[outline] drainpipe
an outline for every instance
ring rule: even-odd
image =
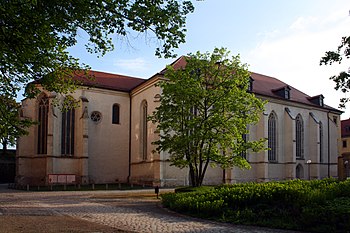
[[[226,176],[225,172],[226,174],[226,170],[224,169],[222,169],[223,173],[222,175],[223,179],[222,177],[222,183],[225,184]]]
[[[327,129],[328,133],[328,178],[330,178],[330,128],[329,119],[329,115],[330,111],[328,111],[327,114],[327,125],[328,131]]]
[[[130,96],[129,111],[129,153],[128,168],[128,172],[127,183],[130,184],[131,170],[131,132],[132,110],[132,100],[131,93],[128,95]]]

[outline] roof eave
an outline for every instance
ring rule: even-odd
[[[283,100],[287,102],[291,102],[305,105],[313,107],[320,109],[323,109],[334,112],[341,114],[345,112],[340,110],[339,110],[329,106],[328,105],[320,106],[310,103],[306,103],[294,100],[281,98],[277,97],[274,97],[270,95],[257,93],[253,91],[252,93],[254,93],[256,95],[262,96],[274,99]]]

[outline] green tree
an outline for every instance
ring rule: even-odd
[[[162,93],[160,105],[150,118],[156,124],[160,134],[160,139],[155,142],[158,151],[165,151],[169,153],[172,165],[180,168],[189,167],[191,182],[193,186],[201,186],[208,166],[219,166],[226,168],[237,166],[241,168],[250,168],[249,164],[243,155],[247,150],[258,151],[264,149],[265,143],[264,139],[256,141],[246,141],[244,135],[249,134],[247,126],[258,122],[265,103],[248,91],[250,76],[246,65],[240,63],[239,56],[229,57],[229,52],[223,48],[214,50],[212,54],[208,53],[202,53],[190,54],[187,58],[187,66],[176,70],[168,65],[165,76],[167,80],[160,83]]]
[[[320,65],[332,65],[333,63],[337,63],[341,64],[343,60],[343,58],[349,59],[350,57],[350,36],[346,37],[342,37],[341,43],[335,51],[327,51],[320,61]],[[346,71],[341,71],[338,75],[334,75],[329,78],[334,81],[336,84],[335,89],[341,91],[345,93],[349,92],[350,88],[350,68]],[[350,100],[349,98],[342,98],[340,101],[340,107],[345,108],[345,104]]]
[[[89,41],[86,47],[91,53],[97,53],[102,55],[113,49],[113,40],[112,36],[127,37],[130,30],[142,33],[152,32],[159,43],[159,47],[155,51],[156,55],[168,57],[174,55],[172,50],[185,41],[185,25],[186,15],[194,11],[191,1],[173,0],[96,0],[92,1],[62,0],[2,0],[0,6],[0,94],[15,96],[18,90],[33,80],[41,79],[42,86],[47,90],[62,93],[73,92],[75,85],[71,78],[72,70],[84,69],[88,66],[81,65],[78,60],[69,55],[67,48],[74,46],[77,42],[77,34],[84,32],[89,35]],[[27,91],[28,97],[34,97],[38,91],[33,84]]]
[[[21,119],[19,114],[20,108],[20,104],[16,103],[16,102],[12,97],[4,95],[0,95],[0,123],[1,121],[0,128],[0,142],[3,147],[3,154],[6,154],[7,148],[9,146],[15,146],[17,138],[23,135],[26,135],[27,133],[26,129],[34,123],[28,119]]]

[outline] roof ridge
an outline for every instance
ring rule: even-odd
[[[145,79],[143,78],[132,76],[122,74],[112,73],[103,71],[91,70],[93,69],[89,70],[89,72],[93,72],[97,73],[110,75],[113,76],[118,76],[122,78],[126,78],[137,79]],[[106,78],[108,78],[107,76]]]
[[[248,72],[252,73],[262,76],[269,78],[274,79],[281,82],[282,83],[286,85],[284,86],[290,86],[290,85],[279,79],[275,77],[259,73],[251,71]]]

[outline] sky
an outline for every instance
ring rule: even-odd
[[[349,97],[333,89],[335,84],[329,77],[349,68],[350,64],[349,60],[340,65],[324,66],[319,65],[320,58],[329,50],[335,50],[339,44],[342,36],[349,36],[350,22],[350,0],[205,0],[203,1],[193,1],[196,10],[187,17],[187,24],[186,43],[182,44],[175,51],[179,56],[197,52],[212,52],[215,47],[224,47],[231,51],[232,55],[240,54],[242,62],[248,64],[250,71],[274,77],[311,96],[323,94],[325,98],[324,103],[338,109],[340,97]],[[72,55],[79,58],[81,62],[87,64],[94,70],[114,73],[143,78],[149,78],[176,59],[160,59],[153,54],[158,43],[151,39],[152,34],[147,35],[131,33],[127,40],[114,36],[115,50],[102,57],[86,52],[84,45],[87,36],[80,32],[78,45],[69,50]],[[350,119],[350,103],[348,109],[343,109],[342,119]]]

